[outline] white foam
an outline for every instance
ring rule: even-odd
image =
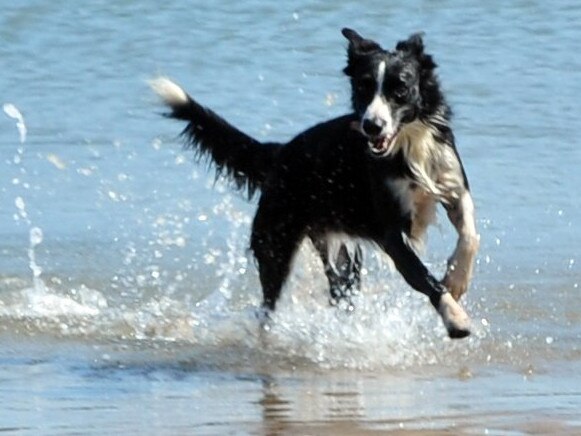
[[[3,316],[9,316],[13,318],[41,318],[52,319],[56,317],[84,317],[89,316],[93,317],[101,313],[102,305],[86,303],[77,301],[70,296],[59,293],[47,287],[29,287],[21,290],[12,294],[9,299],[10,303],[3,306],[1,311]]]

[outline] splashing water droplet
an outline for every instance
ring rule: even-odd
[[[24,119],[20,111],[13,104],[7,103],[3,105],[4,112],[10,117],[17,120],[16,126],[19,132],[20,138],[20,142],[23,143],[25,142],[27,133],[27,129],[25,124]]]
[[[42,269],[36,262],[36,258],[35,247],[42,243],[43,239],[43,234],[42,229],[36,227],[32,227],[29,232],[29,241],[30,243],[28,251],[29,261],[29,266],[33,274],[34,285],[36,289],[43,289],[45,288],[44,284],[40,278],[42,273]]]
[[[43,230],[37,227],[34,227],[30,229],[29,238],[30,236],[30,243],[31,247],[34,247],[42,243],[43,239]]]
[[[25,209],[25,203],[22,197],[21,198],[20,196],[15,198],[15,205],[19,211],[21,211]]]

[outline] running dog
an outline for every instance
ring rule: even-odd
[[[263,143],[241,132],[215,113],[197,102],[175,83],[164,77],[152,80],[151,86],[170,109],[168,116],[188,123],[183,132],[187,146],[213,161],[219,173],[229,177],[238,189],[247,191],[250,196],[260,190],[258,207],[252,226],[251,247],[257,262],[263,293],[263,307],[266,314],[273,311],[290,269],[296,250],[305,238],[310,238],[324,263],[332,300],[347,298],[360,287],[361,252],[357,239],[372,241],[392,258],[396,268],[411,287],[426,295],[441,317],[451,339],[470,335],[470,319],[457,300],[467,291],[479,242],[474,219],[474,208],[466,175],[457,150],[451,125],[451,111],[443,95],[434,71],[436,65],[431,55],[425,53],[421,35],[415,34],[397,44],[394,50],[383,49],[377,42],[364,38],[352,29],[342,29],[348,41],[346,74],[351,82],[353,112],[316,125],[304,131],[287,143]],[[459,237],[443,279],[439,281],[428,270],[416,253],[427,227],[432,222],[437,203],[442,204]]]

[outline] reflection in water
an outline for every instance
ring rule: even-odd
[[[280,386],[274,378],[268,377],[262,380],[262,397],[259,403],[262,409],[262,418],[265,434],[269,435],[288,434],[298,428],[319,427],[319,430],[343,423],[351,423],[365,419],[365,415],[362,394],[356,382],[337,381],[333,382],[322,382],[312,379],[310,383],[305,383],[297,389],[289,389],[287,380]]]
[[[553,366],[524,373],[494,367],[471,369],[471,378],[462,377],[456,368],[418,368],[407,370],[380,370],[372,372],[331,370],[327,371],[281,370],[265,364],[263,373],[237,370],[208,370],[201,361],[187,361],[189,346],[176,353],[177,345],[145,343],[131,351],[122,343],[89,346],[76,343],[65,344],[41,338],[35,343],[10,343],[0,351],[0,396],[5,407],[0,422],[0,429],[19,428],[42,433],[83,429],[83,434],[94,427],[99,433],[182,434],[242,434],[275,435],[283,434],[350,435],[424,431],[428,434],[443,434],[452,427],[455,434],[482,434],[487,428],[491,434],[506,434],[507,430],[529,429],[535,426],[551,429],[547,434],[577,434],[567,429],[579,429],[578,411],[581,404],[581,390],[572,382],[578,374],[575,365]],[[35,411],[28,407],[32,394],[35,399]],[[536,410],[535,417],[530,417],[530,410]]]
[[[258,402],[262,409],[262,419],[264,427],[264,433],[267,435],[276,435],[286,431],[289,427],[288,422],[291,418],[292,414],[292,404],[287,400],[282,398],[277,385],[272,379],[267,378],[262,381],[262,397]]]

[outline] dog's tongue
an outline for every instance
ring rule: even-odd
[[[388,150],[393,143],[397,134],[397,132],[391,136],[387,136],[375,138],[371,143],[372,148],[376,152],[384,152]]]
[[[397,137],[398,131],[397,131],[390,136],[380,136],[373,139],[369,138],[368,140],[371,147],[373,151],[377,153],[381,153],[387,151],[391,145],[395,142],[395,138]],[[353,121],[350,126],[352,129],[357,131],[365,135],[361,128],[361,124],[357,121]]]
[[[373,149],[378,152],[383,151],[385,147],[386,149],[387,143],[387,139],[389,138],[383,137],[379,137],[370,142],[372,143],[371,144]]]

